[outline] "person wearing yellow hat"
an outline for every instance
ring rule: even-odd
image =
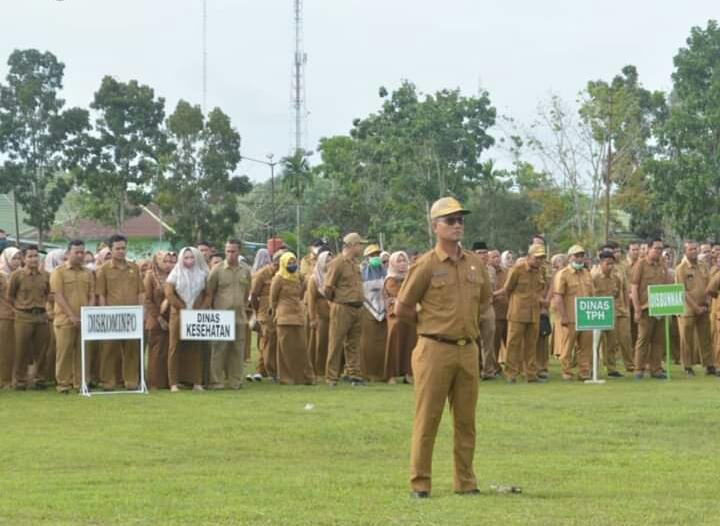
[[[411,497],[426,498],[430,496],[433,447],[446,400],[449,400],[454,423],[454,489],[457,494],[478,495],[477,482],[473,468],[473,460],[476,440],[475,423],[479,378],[478,355],[479,320],[482,305],[488,301],[491,294],[487,270],[476,254],[461,248],[460,244],[464,231],[464,216],[469,213],[455,198],[446,197],[435,202],[430,211],[431,226],[436,238],[435,248],[420,257],[410,269],[403,283],[394,307],[396,316],[401,319],[414,319],[417,312],[418,343],[413,352],[412,363],[415,386],[415,412],[412,435],[410,477]]]
[[[578,376],[580,380],[590,379],[592,362],[592,331],[575,331],[575,297],[594,296],[594,290],[592,278],[585,264],[585,249],[579,245],[574,245],[568,250],[569,264],[559,272],[554,281],[553,296],[556,308],[559,314],[562,328],[560,359],[562,376],[564,380],[573,380],[573,351],[575,351],[575,360],[577,364]]]
[[[507,323],[507,339],[505,361],[505,376],[508,383],[515,383],[522,373],[528,382],[538,382],[538,375],[535,358],[539,330],[541,309],[546,306],[545,291],[547,286],[544,268],[546,253],[544,245],[536,244],[529,247],[527,257],[520,259],[510,271],[502,289],[495,294],[505,294],[508,298]]]
[[[358,259],[362,254],[367,241],[357,233],[349,233],[343,239],[343,250],[341,255],[333,259],[328,265],[324,283],[324,296],[331,302],[328,353],[325,373],[327,385],[336,386],[339,380],[344,357],[346,371],[353,386],[365,386],[360,367],[359,346],[361,334],[361,310],[364,300],[362,277]]]

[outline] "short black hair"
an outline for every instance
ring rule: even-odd
[[[639,245],[640,243],[639,241],[635,240],[631,241],[629,241],[626,246],[626,249],[629,250],[632,245]]]
[[[235,238],[230,238],[226,240],[226,244],[233,244],[240,248],[242,247],[242,242],[239,240]]]
[[[85,245],[84,241],[83,241],[79,239],[74,239],[69,241],[67,249],[69,251],[71,250],[73,246],[81,246],[84,250]]]
[[[598,255],[598,256],[600,260],[609,259],[615,259],[615,255],[612,249],[603,249]]]
[[[478,241],[473,243],[472,247],[472,251],[485,250],[487,251],[488,249],[487,243],[483,241]]]
[[[203,246],[203,245],[208,247],[209,248],[211,247],[210,243],[208,241],[202,240],[197,243],[197,247]]]
[[[541,239],[545,244],[545,237],[541,234],[534,234],[530,237],[529,244],[532,244],[534,239]]]
[[[28,245],[22,249],[22,254],[26,256],[27,252],[36,251],[34,252],[39,252],[39,249],[37,245]]]
[[[321,247],[326,244],[325,243],[322,239],[316,238],[318,239],[314,239],[310,244],[311,247]]]
[[[124,235],[120,234],[114,234],[109,238],[107,243],[109,248],[112,249],[114,244],[114,243],[123,242],[127,244],[127,239]]]

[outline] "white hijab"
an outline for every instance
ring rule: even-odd
[[[330,251],[324,251],[318,256],[313,273],[313,277],[318,291],[324,298],[324,281],[327,270],[328,258],[332,257]]]
[[[202,253],[194,247],[185,247],[178,252],[178,261],[167,278],[167,282],[174,285],[177,295],[184,301],[186,308],[191,309],[199,296],[206,286],[206,281],[209,271]],[[183,257],[188,250],[195,256],[195,263],[190,269],[186,268],[183,263]]]
[[[58,267],[62,265],[65,261],[65,255],[66,251],[63,249],[55,249],[48,252],[44,262],[44,267],[47,272],[51,273]]]
[[[9,275],[12,271],[10,264],[10,260],[17,254],[21,252],[19,248],[15,247],[6,247],[0,255],[0,272],[2,272]]]

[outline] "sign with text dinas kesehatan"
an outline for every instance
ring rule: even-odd
[[[576,331],[603,330],[612,330],[614,327],[615,318],[613,297],[596,297],[575,297]]]
[[[134,306],[127,306],[81,307],[81,336],[83,340],[88,341],[131,340],[143,338],[143,308],[140,304]]]
[[[181,336],[181,340],[190,341],[235,341],[235,312],[231,310],[181,310],[180,330]]]
[[[683,284],[668,284],[666,285],[648,285],[649,315],[655,317],[678,315],[684,314],[684,307],[685,293]]]

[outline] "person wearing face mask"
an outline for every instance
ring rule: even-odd
[[[563,380],[573,380],[573,350],[575,353],[579,380],[586,380],[590,378],[592,362],[592,331],[575,331],[575,297],[594,296],[594,289],[591,275],[585,264],[585,249],[579,245],[574,245],[568,250],[569,264],[557,274],[554,282],[553,293],[554,302],[560,318],[560,323],[563,328],[562,335],[560,361]]]
[[[276,329],[270,305],[270,289],[272,280],[279,268],[279,261],[285,250],[280,249],[272,255],[271,263],[261,267],[252,276],[250,295],[250,303],[255,311],[257,320],[261,326],[259,350],[262,356],[263,372],[274,382],[277,378],[277,346]],[[259,381],[258,377],[253,379]]]
[[[364,303],[362,272],[357,260],[368,241],[356,233],[349,233],[343,239],[343,252],[330,263],[324,282],[324,295],[331,303],[328,357],[326,367],[326,381],[329,386],[336,386],[340,376],[343,360],[352,385],[357,386],[365,385],[360,366],[359,345],[360,340],[362,307]]]
[[[184,309],[202,309],[205,305],[205,296],[206,282],[209,271],[203,254],[197,249],[193,247],[185,247],[179,253],[179,260],[167,278],[164,287],[165,296],[171,307],[169,326],[170,336],[168,358],[168,373],[171,392],[179,392],[179,363],[181,359],[185,363],[184,372],[192,384],[194,391],[203,391],[203,371],[202,348],[197,341],[180,341],[180,311]]]
[[[165,297],[164,287],[169,273],[173,267],[172,259],[167,251],[159,251],[153,257],[150,271],[144,277],[145,297],[145,326],[149,336],[148,369],[148,388],[153,389],[165,389],[169,388],[168,371],[169,327],[170,306]]]
[[[28,375],[28,369],[31,364],[37,361],[40,352],[44,352],[49,342],[49,327],[46,306],[50,293],[50,283],[49,274],[40,267],[39,253],[37,246],[28,246],[23,251],[25,266],[14,271],[11,275],[8,287],[7,298],[8,302],[13,305],[15,312],[14,334],[15,338],[15,355],[13,371],[13,381],[15,389],[22,390],[34,384],[35,378]]]
[[[383,294],[383,286],[386,273],[382,263],[381,250],[377,244],[371,244],[364,250],[365,261],[362,267],[364,306],[361,318],[361,331],[360,350],[363,375],[367,379],[373,381],[382,381],[384,377],[385,350],[387,338],[387,327],[385,305]]]
[[[277,358],[278,380],[279,384],[294,385],[313,385],[313,371],[307,351],[304,328],[302,301],[302,294],[303,286],[296,257],[292,252],[285,252],[280,259],[277,273],[272,280],[270,291],[270,303],[277,333]]]
[[[7,247],[0,254],[0,342],[4,342],[0,347],[0,389],[8,389],[12,387],[15,356],[14,329],[15,313],[12,305],[7,299],[8,286],[11,274],[21,266],[22,256],[20,249],[13,247]]]
[[[397,377],[402,377],[404,383],[412,383],[412,373],[411,362],[412,352],[417,342],[417,317],[416,313],[408,318],[399,318],[394,311],[395,302],[409,268],[409,258],[407,253],[401,251],[392,253],[389,259],[388,273],[384,281],[384,297],[386,302],[387,322],[388,326],[387,333],[387,342],[385,350],[384,373],[384,380],[390,384],[394,384]]]

